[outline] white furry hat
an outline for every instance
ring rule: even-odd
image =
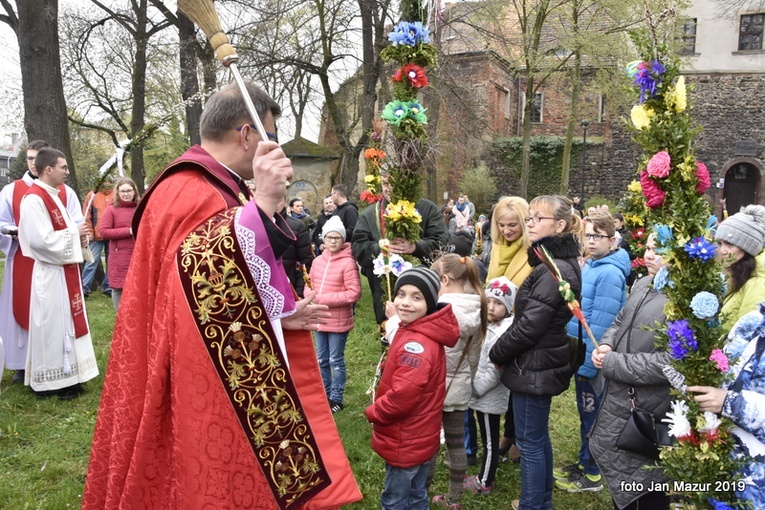
[[[337,216],[331,216],[324,225],[322,229],[322,238],[326,236],[330,232],[336,232],[340,234],[343,239],[344,243],[346,239],[346,230],[343,224],[341,219]]]
[[[502,302],[509,313],[512,312],[517,291],[517,286],[504,276],[501,276],[488,281],[485,292],[487,298],[494,298]]]

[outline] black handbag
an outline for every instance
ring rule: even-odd
[[[659,459],[660,446],[668,446],[672,444],[672,439],[669,435],[669,426],[659,420],[649,411],[639,408],[636,401],[634,387],[629,387],[628,392],[631,403],[631,413],[618,438],[616,444],[618,448],[639,454],[652,459]]]

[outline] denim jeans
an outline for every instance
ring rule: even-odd
[[[516,444],[521,453],[521,485],[520,510],[552,510],[553,480],[553,455],[549,432],[549,418],[552,397],[548,396],[539,396],[514,392],[512,396],[516,433]]]
[[[382,510],[429,510],[429,501],[426,486],[426,480],[429,469],[429,461],[420,465],[407,468],[397,468],[386,463],[386,475],[383,491],[380,498]]]
[[[335,332],[325,332],[317,331],[315,334],[315,341],[317,356],[325,391],[328,398],[333,401],[342,403],[346,379],[346,366],[344,353],[348,332],[339,333]]]
[[[108,241],[102,240],[91,240],[89,246],[94,258],[94,262],[89,262],[84,265],[82,277],[83,289],[87,295],[91,292],[91,285],[96,273],[97,268],[101,263],[102,250],[107,260],[107,267],[108,265],[108,254],[109,250],[108,245]],[[102,291],[106,291],[109,290],[108,274],[106,270],[102,286]]]
[[[599,475],[600,471],[590,452],[588,435],[596,418],[602,395],[598,394],[593,388],[590,380],[584,378],[577,375],[574,379],[577,399],[577,403],[580,419],[580,425],[581,445],[579,453],[579,464],[583,467],[584,473],[592,475]]]

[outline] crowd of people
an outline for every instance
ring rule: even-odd
[[[670,407],[670,384],[664,373],[670,354],[656,345],[654,327],[667,321],[661,273],[666,268],[654,234],[648,237],[644,259],[648,275],[635,281],[622,216],[603,207],[585,210],[581,199],[548,194],[532,199],[502,196],[484,216],[464,193],[440,207],[423,197],[415,206],[421,217],[419,241],[392,238],[385,249],[417,264],[399,275],[388,295],[373,265],[386,235],[385,207],[392,201],[389,175],[382,173],[382,200],[359,211],[344,184],[335,185],[313,217],[301,197],[286,194],[293,167],[276,142],[265,140],[252,128],[239,89],[228,85],[208,99],[200,124],[201,141],[168,167],[141,198],[135,182],[123,177],[90,192],[82,205],[66,183],[66,155],[37,140],[28,144],[28,173],[0,192],[1,249],[6,255],[0,314],[5,367],[37,395],[75,399],[99,372],[90,335],[85,300],[99,282],[118,312],[83,500],[86,509],[125,507],[147,499],[160,506],[194,508],[215,505],[223,496],[242,509],[262,498],[273,498],[275,507],[310,500],[313,508],[337,507],[361,498],[332,416],[345,408],[346,346],[362,291],[360,273],[367,277],[377,324],[390,347],[374,397],[364,414],[372,425],[372,448],[384,459],[386,475],[380,498],[383,509],[462,508],[462,493],[492,494],[502,456],[520,463],[519,499],[507,503],[514,509],[552,509],[554,488],[574,493],[609,489],[616,509],[670,508],[671,495],[654,489],[667,480],[655,456],[622,449],[617,440],[635,404],[661,417]],[[735,454],[748,481],[740,496],[757,507],[765,505],[765,479],[760,458],[765,425],[756,414],[765,393],[759,363],[765,350],[765,206],[750,205],[718,224],[714,234],[726,281],[722,328],[728,335],[727,351],[739,358],[724,388],[689,386],[702,410],[724,415],[737,425]],[[573,462],[555,462],[550,431],[551,401],[573,383],[579,417],[579,452]],[[281,109],[265,92],[251,84],[247,88],[266,129],[272,131]],[[559,278],[566,281],[592,331],[593,343],[560,291]],[[433,478],[442,466],[449,479],[446,492],[430,495]],[[466,475],[471,460],[479,465],[478,475]],[[224,437],[214,450],[197,447]],[[289,461],[299,476],[278,468]],[[103,254],[107,269],[98,283]]]

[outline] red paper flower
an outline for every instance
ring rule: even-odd
[[[367,190],[365,190],[361,192],[360,197],[361,199],[370,204],[374,204],[382,199],[382,195],[377,195],[372,193]]]
[[[409,80],[411,87],[418,88],[428,85],[428,80],[425,74],[425,70],[420,66],[408,62],[404,67],[398,69],[391,79],[397,82],[402,82],[405,78]]]
[[[669,175],[671,167],[671,159],[669,155],[666,151],[662,151],[653,155],[649,161],[647,167],[647,171],[650,176],[658,178],[664,178]]]
[[[698,193],[702,194],[710,188],[711,184],[709,172],[705,164],[701,162],[697,161],[696,176],[699,182],[696,187]]]
[[[633,231],[631,231],[631,235],[634,241],[635,240],[641,239],[645,236],[645,232],[644,228],[638,228],[637,230]]]
[[[646,199],[646,205],[652,209],[656,208],[662,205],[666,197],[666,192],[660,188],[660,187],[649,175],[645,170],[640,173],[640,180],[643,193]]]

